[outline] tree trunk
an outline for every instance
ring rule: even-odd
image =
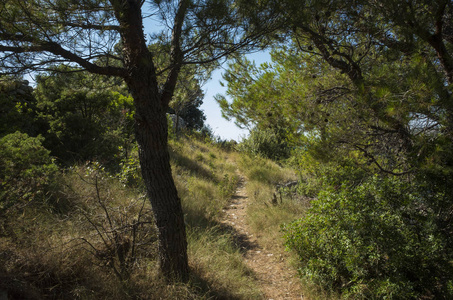
[[[120,25],[120,32],[123,44],[124,63],[128,73],[124,78],[134,99],[135,111],[135,129],[136,137],[139,148],[139,156],[143,179],[150,199],[155,220],[158,231],[160,270],[167,279],[187,281],[189,273],[187,251],[187,246],[184,217],[180,200],[173,180],[168,149],[168,126],[166,115],[168,104],[172,96],[181,64],[176,64],[170,71],[170,78],[161,92],[158,86],[157,77],[152,55],[147,47],[143,30],[141,7],[143,1],[110,0],[115,12],[116,17]],[[185,10],[179,9],[176,16],[173,40],[178,46],[181,32],[181,28]],[[188,5],[189,1],[181,0],[180,5],[183,9]],[[176,54],[180,54],[179,47],[175,47]]]
[[[160,269],[165,278],[186,281],[189,274],[185,225],[181,202],[178,196],[172,175],[167,141],[168,131],[168,126],[165,107],[160,103],[158,91],[154,91],[142,81],[136,79],[132,91],[134,97],[136,109],[136,136],[139,148],[139,155],[143,179],[146,186],[148,196],[151,202],[159,237],[159,253]]]

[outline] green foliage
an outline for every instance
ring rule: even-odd
[[[280,0],[282,17],[292,25],[290,42],[272,51],[272,63],[257,66],[243,58],[230,65],[224,77],[228,84],[227,96],[216,97],[226,118],[234,118],[239,125],[261,129],[286,127],[285,139],[291,147],[293,155],[288,161],[297,168],[300,177],[299,192],[314,198],[313,207],[307,217],[287,227],[287,244],[300,256],[304,278],[315,282],[325,289],[333,289],[345,298],[452,298],[452,256],[452,164],[452,71],[450,27],[452,6],[444,1],[412,1],[403,4],[390,1],[378,4],[365,1],[302,2]],[[252,165],[250,173],[253,178],[267,178]]]
[[[408,183],[398,178],[380,178],[376,176],[354,187],[344,185],[339,188],[322,191],[316,200],[312,201],[312,207],[306,217],[284,227],[287,247],[296,251],[300,258],[302,275],[327,289],[341,290],[344,296],[355,298],[379,298],[402,299],[417,298],[432,295],[439,299],[446,299],[452,297],[451,278],[448,274],[452,274],[451,255],[446,242],[448,237],[436,224],[436,212],[426,198]]]
[[[315,198],[320,191],[333,187],[337,188],[344,184],[348,186],[356,186],[371,175],[368,169],[369,166],[365,164],[361,153],[357,151],[346,153],[338,149],[325,153],[323,149],[319,149],[319,145],[315,143],[307,143],[306,149],[293,150],[292,156],[288,161],[289,165],[296,169],[299,177],[298,192],[303,195]]]
[[[45,200],[47,188],[51,183],[54,175],[56,174],[57,168],[49,154],[50,152],[42,146],[43,137],[29,137],[26,133],[16,132],[5,136],[0,139],[0,179],[0,216],[13,207],[22,206],[34,200]]]
[[[36,101],[32,93],[33,89],[29,86],[27,81],[18,80],[13,78],[1,77],[0,82],[0,137],[18,131],[24,132],[30,135],[35,135],[37,130],[36,117]]]
[[[51,150],[53,154],[65,162],[89,160],[99,160],[109,164],[115,157],[119,157],[118,149],[122,147],[124,152],[130,151],[133,140],[133,101],[131,97],[123,94],[118,84],[109,80],[62,66],[59,69],[46,75],[41,75],[37,77],[36,95],[41,118],[47,125],[47,131],[43,132],[46,147]]]
[[[289,156],[290,150],[287,143],[282,135],[275,131],[271,129],[263,130],[255,129],[250,132],[249,137],[241,142],[237,148],[241,151],[255,156],[259,155],[263,157],[275,160],[278,160],[286,158]]]
[[[130,158],[125,158],[121,160],[120,165],[120,170],[118,173],[119,180],[126,186],[138,188],[143,186],[142,178],[141,174],[140,163],[137,157],[128,157]]]

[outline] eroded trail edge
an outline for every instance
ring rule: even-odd
[[[238,188],[229,205],[224,210],[224,217],[222,223],[229,227],[232,227],[236,233],[235,237],[242,251],[246,265],[253,271],[261,287],[263,295],[263,299],[305,299],[302,293],[297,273],[293,268],[289,267],[284,258],[284,253],[275,253],[271,249],[267,249],[260,244],[260,239],[252,233],[248,224],[246,212],[249,201],[245,188],[246,182],[244,178],[241,178]]]

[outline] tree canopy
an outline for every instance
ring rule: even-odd
[[[160,269],[167,278],[188,279],[187,247],[182,209],[171,174],[167,144],[167,122],[165,113],[174,94],[182,65],[210,63],[241,49],[247,50],[259,44],[259,39],[264,33],[272,31],[277,23],[274,12],[258,1],[254,1],[254,7],[248,2],[226,0],[214,1],[192,1],[186,0],[174,1],[112,0],[60,1],[46,0],[20,1],[7,0],[0,3],[0,66],[3,74],[31,71],[54,70],[56,64],[66,63],[96,74],[119,77],[124,80],[134,100],[135,110],[135,134],[138,143],[142,174],[153,209],[156,224],[159,229]],[[165,62],[158,61],[154,52],[149,50],[148,46],[159,41],[167,47],[169,59]],[[258,25],[244,16],[243,11],[260,8],[259,16],[265,21]],[[148,36],[143,30],[144,18],[151,18],[157,25]],[[165,80],[159,82],[159,75],[166,73]]]
[[[243,145],[258,144],[253,147],[245,147],[250,152],[266,156],[271,146],[267,139],[286,140],[281,145],[291,152],[288,162],[299,168],[301,192],[315,198],[307,216],[285,227],[287,243],[299,256],[304,277],[328,289],[334,289],[354,298],[369,298],[387,296],[398,298],[417,298],[422,297],[449,298],[453,293],[450,287],[452,270],[448,263],[452,247],[452,196],[451,181],[453,168],[452,87],[451,73],[453,49],[451,30],[452,1],[278,1],[281,16],[288,22],[281,32],[286,38],[283,42],[277,40],[271,53],[273,62],[256,66],[242,57],[230,64],[224,75],[231,101],[224,96],[216,97],[226,118],[235,118],[238,125],[251,127],[252,133],[259,131],[268,138],[257,139],[254,133]],[[267,132],[268,128],[286,128],[278,137]],[[424,243],[432,237],[431,244]]]
[[[296,167],[300,175],[299,191],[312,198],[312,207],[306,218],[284,226],[287,245],[299,255],[303,275],[328,289],[341,290],[353,297],[393,296],[399,298],[452,297],[453,199],[453,5],[451,0],[366,1],[362,0],[246,0],[94,0],[72,1],[38,0],[4,0],[0,5],[0,72],[8,80],[1,84],[0,103],[9,112],[1,111],[0,130],[9,134],[3,141],[9,164],[17,157],[29,157],[39,165],[43,185],[53,175],[54,165],[43,145],[62,158],[73,150],[82,158],[118,156],[117,150],[126,148],[133,127],[137,143],[142,175],[158,233],[160,270],[167,279],[187,280],[189,271],[184,215],[172,175],[168,145],[168,110],[184,118],[195,128],[200,128],[204,119],[199,109],[203,95],[201,86],[221,59],[233,58],[223,76],[228,85],[227,96],[216,96],[224,117],[236,120],[237,125],[250,130],[250,137],[238,147],[254,155],[262,155]],[[257,66],[240,55],[270,46],[273,61]],[[23,81],[11,80],[28,72],[38,72],[35,92]],[[19,144],[27,148],[36,147],[45,159],[39,160],[16,149]],[[12,169],[10,177],[34,183],[26,171]],[[144,32],[144,22],[147,18],[152,27],[150,32]],[[31,138],[16,129],[31,135],[42,133],[44,137]],[[41,121],[32,126],[28,120]]]

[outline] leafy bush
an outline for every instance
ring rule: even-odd
[[[291,158],[289,163],[298,169],[299,183],[298,188],[298,192],[303,195],[311,197],[315,197],[319,192],[328,187],[340,187],[345,181],[348,185],[353,186],[359,184],[371,174],[364,168],[359,167],[356,157],[352,158],[341,156],[326,162],[320,161],[309,152],[311,151],[300,151],[297,154],[294,150],[295,155]]]
[[[58,170],[52,159],[49,155],[50,152],[42,146],[43,137],[29,137],[26,133],[17,132],[5,136],[0,139],[0,176],[0,216],[13,206],[22,205],[27,203],[35,199],[44,197],[46,189],[50,183],[54,174]]]
[[[140,188],[144,188],[143,182],[141,174],[141,169],[139,160],[136,155],[131,155],[127,158],[123,158],[119,165],[120,169],[117,175],[121,183],[126,186],[131,187]]]
[[[104,165],[110,163],[115,165],[119,162],[113,158],[118,158],[119,148],[121,147],[127,150],[132,146],[133,136],[133,119],[134,111],[132,98],[115,83],[106,78],[92,75],[82,72],[73,72],[78,70],[60,66],[62,72],[51,72],[37,77],[37,85],[35,92],[40,122],[44,123],[47,128],[41,132],[45,139],[44,144],[59,161],[70,165],[74,162],[78,161],[95,160],[102,161]]]
[[[34,135],[39,127],[34,120],[36,116],[36,101],[32,93],[33,92],[33,88],[29,86],[29,82],[1,76],[0,79],[0,137],[18,131],[25,132],[31,135]]]
[[[250,132],[250,136],[239,145],[238,148],[241,151],[254,155],[258,155],[275,160],[286,158],[289,156],[290,151],[286,142],[277,132],[271,129],[263,130],[255,129]]]
[[[296,251],[300,259],[301,265],[300,271],[303,276],[327,289],[342,291],[344,296],[355,298],[379,298],[404,299],[424,297],[440,299],[451,299],[453,295],[451,275],[453,271],[451,250],[446,243],[447,236],[437,227],[435,220],[437,212],[431,209],[430,204],[414,187],[400,179],[383,179],[375,176],[355,187],[344,185],[337,190],[331,189],[320,193],[318,199],[312,202],[312,207],[306,217],[284,227],[287,247]]]

